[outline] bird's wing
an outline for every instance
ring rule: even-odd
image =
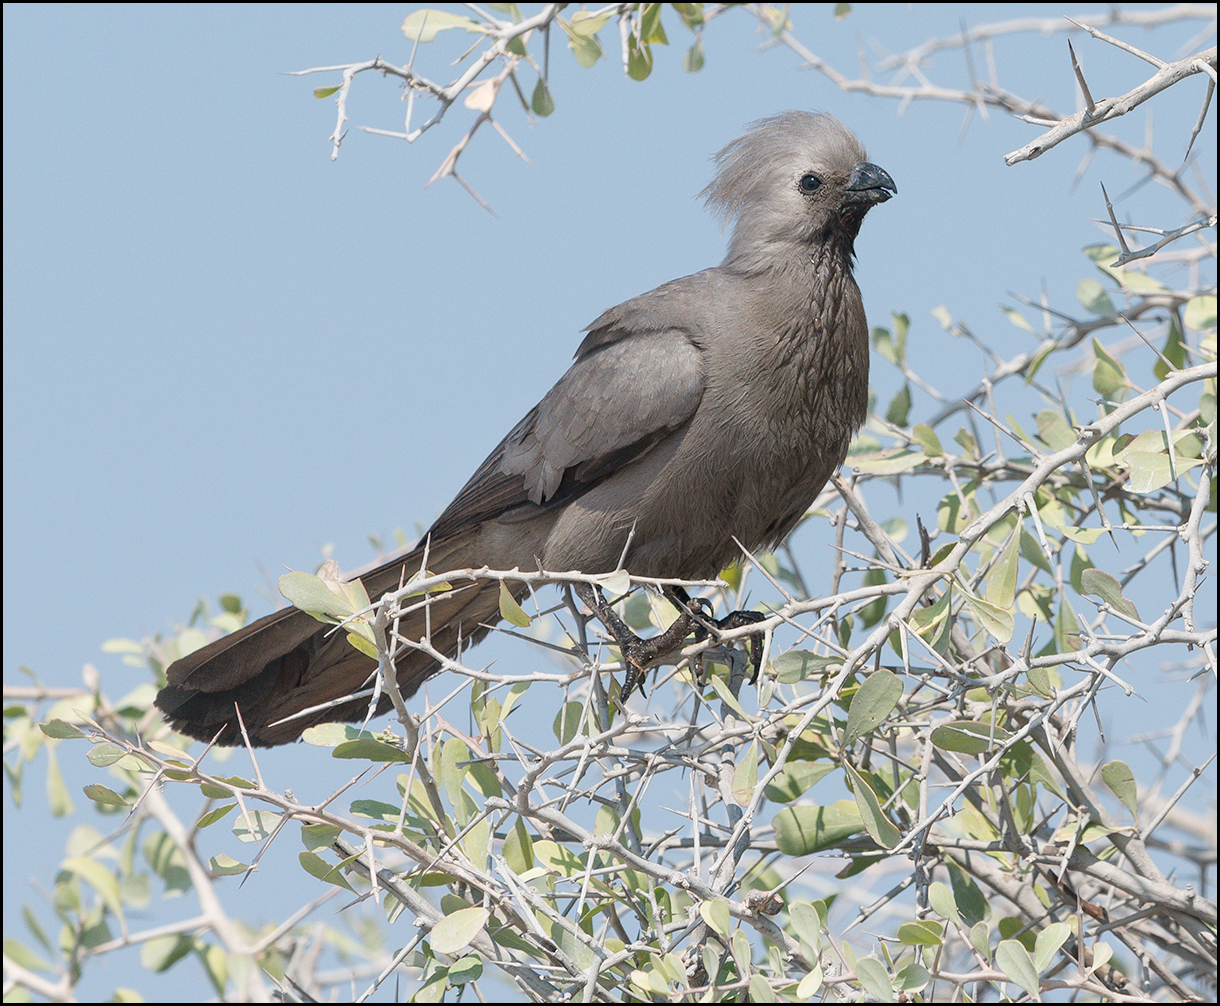
[[[616,471],[640,457],[687,422],[696,411],[704,391],[705,377],[697,330],[686,320],[681,328],[664,324],[664,316],[683,317],[673,309],[687,298],[668,296],[665,287],[605,312],[591,327],[569,371],[496,447],[429,531],[434,542],[490,519],[525,520],[562,507]]]

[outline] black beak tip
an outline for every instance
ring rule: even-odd
[[[880,203],[888,200],[899,191],[891,176],[882,168],[869,162],[862,162],[853,169],[847,188],[853,200],[871,203]]]

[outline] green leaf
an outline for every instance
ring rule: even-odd
[[[991,958],[990,941],[990,934],[986,922],[978,921],[969,928],[969,940],[971,945],[983,961],[990,962]]]
[[[1144,293],[1156,293],[1166,290],[1165,285],[1158,280],[1142,272],[1125,268],[1112,270],[1121,283],[1125,292]]]
[[[1006,608],[983,599],[963,590],[962,592],[965,603],[976,620],[991,636],[1001,643],[1007,643],[1013,636],[1015,629],[1015,620],[1010,610]]]
[[[1037,538],[1022,525],[1021,531],[1020,550],[1020,556],[1043,572],[1054,575],[1046,556],[1043,552]]]
[[[977,442],[972,433],[963,427],[958,430],[954,437],[954,441],[962,446],[965,456],[969,459],[977,459],[981,456],[979,451]]]
[[[791,903],[788,907],[789,918],[798,938],[816,952],[821,942],[821,919],[816,909],[811,903],[799,901]]]
[[[1048,339],[1040,346],[1027,368],[1025,374],[1025,384],[1030,386],[1044,362],[1059,346],[1056,342]]]
[[[748,722],[750,718],[745,712],[739,701],[732,693],[727,683],[720,676],[712,676],[709,681],[722,701],[741,719]]]
[[[1123,596],[1120,582],[1109,573],[1095,568],[1089,568],[1082,571],[1080,593],[1100,597],[1114,609],[1137,621],[1142,621],[1134,604]]]
[[[455,911],[441,919],[433,928],[430,935],[430,944],[435,953],[454,954],[468,946],[483,930],[491,912],[479,906]]]
[[[942,652],[947,645],[952,621],[950,617],[950,602],[952,591],[947,588],[944,593],[932,606],[915,609],[909,620],[909,626],[937,652]]]
[[[763,5],[761,9],[763,14],[771,21],[772,29],[771,34],[773,39],[778,39],[784,31],[791,30],[793,26],[788,17],[791,4],[785,4],[783,8],[779,9],[771,5]]]
[[[739,928],[734,932],[731,942],[731,951],[736,962],[740,973],[749,973],[752,957],[752,953],[748,938],[743,930]]]
[[[1123,364],[1107,352],[1095,336],[1092,341],[1095,360],[1093,371],[1093,387],[1106,398],[1112,398],[1117,392],[1124,391],[1130,384]]]
[[[1034,965],[1038,974],[1044,973],[1052,964],[1058,951],[1072,935],[1072,927],[1062,922],[1050,923],[1045,929],[1038,932],[1035,943]]]
[[[474,864],[477,869],[482,869],[486,861],[492,836],[491,821],[486,817],[468,830],[459,843],[467,858]],[[473,802],[469,796],[464,794],[466,800]],[[465,815],[469,820],[469,813]]]
[[[888,717],[896,707],[903,694],[903,686],[900,678],[889,670],[879,669],[866,678],[852,699],[842,745],[848,747],[861,737],[869,733]]]
[[[1094,568],[1094,564],[1088,557],[1085,547],[1078,543],[1073,550],[1070,572],[1070,581],[1073,588],[1079,593],[1084,594],[1082,579],[1084,572],[1088,569]]]
[[[668,42],[661,19],[663,4],[659,3],[647,3],[644,8],[641,18],[641,35],[646,42],[652,44],[668,44]]]
[[[1077,296],[1079,301],[1087,310],[1096,315],[1104,317],[1112,317],[1117,313],[1108,295],[1099,282],[1091,278],[1082,280],[1078,285]]]
[[[239,861],[221,851],[220,855],[212,856],[207,863],[207,872],[211,873],[213,877],[240,877],[244,873],[250,873],[250,865]]]
[[[313,94],[315,98],[322,99],[331,96],[340,90],[342,86],[332,86],[330,87],[319,87],[314,89]]]
[[[940,916],[950,922],[957,924],[961,921],[953,891],[942,882],[938,881],[931,884],[928,891],[929,906]]]
[[[904,383],[903,387],[894,397],[887,410],[886,420],[896,426],[906,428],[912,403],[912,398],[909,384]]]
[[[911,431],[912,439],[923,447],[928,457],[939,457],[944,455],[944,451],[938,437],[931,427],[925,424],[916,424]]]
[[[40,955],[11,937],[5,937],[3,943],[3,953],[6,958],[31,971],[53,972],[54,968]],[[49,942],[38,926],[32,913],[27,906],[24,910],[24,920],[46,948],[50,950]],[[15,989],[12,1001],[31,1001],[28,997],[19,999]]]
[[[632,33],[628,40],[628,76],[637,81],[643,81],[650,75],[653,64],[653,59],[650,47],[646,40],[641,41]]]
[[[1176,369],[1182,369],[1186,363],[1185,344],[1182,336],[1182,332],[1176,321],[1176,317],[1171,317],[1169,333],[1161,353],[1162,359],[1158,358],[1154,364],[1153,371],[1158,380],[1164,380],[1170,372],[1170,367],[1166,364],[1165,359]]]
[[[586,68],[592,67],[604,54],[604,50],[598,39],[593,35],[589,35],[570,33],[569,38],[569,45],[578,64]]]
[[[742,806],[747,806],[751,800],[758,776],[758,742],[754,739],[747,749],[745,754],[739,759],[735,769],[732,784],[732,793],[735,800]]]
[[[505,839],[503,847],[503,856],[509,867],[519,875],[534,867],[534,852],[532,840],[522,818],[518,817],[514,826]]]
[[[83,791],[87,798],[102,806],[125,807],[129,805],[129,801],[117,793],[102,784],[89,784],[84,787]]]
[[[610,19],[610,12],[597,13],[583,10],[575,13],[572,18],[570,24],[571,31],[577,35],[588,38],[596,34]]]
[[[931,982],[931,974],[919,964],[912,962],[902,967],[895,976],[895,984],[897,989],[908,994],[907,1001],[917,1001],[910,997],[916,993],[920,992]]]
[[[893,337],[900,361],[905,362],[906,356],[907,340],[910,324],[909,317],[903,313],[892,313]]]
[[[61,719],[53,719],[39,725],[41,732],[48,737],[56,739],[77,739],[86,736],[82,731],[75,726]]]
[[[915,469],[927,459],[922,452],[910,451],[903,448],[894,448],[878,452],[853,456],[849,462],[856,471],[880,475],[898,474]]]
[[[483,27],[472,19],[435,9],[422,9],[413,12],[404,20],[401,29],[408,40],[426,43],[433,41],[440,31],[459,28],[469,33],[484,33]]]
[[[697,36],[694,42],[691,46],[685,53],[683,57],[683,68],[688,72],[694,73],[702,69],[705,64],[705,57],[701,39],[701,36]]]
[[[104,744],[94,744],[88,751],[89,765],[99,768],[109,768],[114,763],[127,757],[127,752],[117,745],[108,743]]]
[[[798,984],[797,993],[798,1000],[803,1002],[811,1000],[818,992],[823,982],[823,976],[820,966],[815,965],[812,970],[807,973]]]
[[[192,951],[196,945],[193,937],[182,935],[168,935],[170,936],[154,937],[143,944],[140,949],[140,964],[147,970],[154,973],[163,973]]]
[[[866,628],[877,624],[885,614],[887,605],[887,598],[883,595],[870,602],[859,610],[862,622]],[[883,584],[887,582],[886,573],[881,569],[874,568],[867,571],[862,580],[862,586],[874,586]]]
[[[600,587],[612,597],[616,597],[626,594],[630,588],[630,577],[627,570],[620,569],[614,572],[598,578],[596,582]]]
[[[821,779],[832,772],[835,766],[832,762],[789,761],[784,767],[766,786],[764,792],[767,799],[777,803],[788,803],[798,798]]]
[[[954,329],[952,315],[943,304],[931,309],[930,313],[941,325],[944,330],[948,332]]]
[[[460,809],[462,785],[466,772],[466,766],[459,767],[459,763],[467,760],[469,752],[466,745],[460,738],[448,738],[441,746],[438,771],[443,788],[451,806],[456,810]],[[459,821],[459,825],[464,825],[465,821]]]
[[[1131,770],[1127,764],[1119,760],[1115,760],[1103,765],[1101,772],[1102,779],[1110,790],[1118,797],[1134,818],[1138,819],[1138,797],[1136,784]]]
[[[583,873],[585,869],[585,855],[579,856],[573,851],[550,840],[540,840],[534,843],[535,856],[539,864],[565,877],[572,877]]]
[[[1029,952],[1017,940],[1003,940],[997,948],[995,958],[997,967],[1006,974],[1010,982],[1016,984],[1036,1000],[1040,998],[1038,976]]]
[[[987,575],[985,586],[985,598],[990,604],[1008,612],[1011,621],[1011,611],[1015,602],[1017,584],[1019,569],[1019,549],[1020,537],[1019,533],[1013,533]]]
[[[1001,304],[999,307],[1013,325],[1027,332],[1036,336],[1038,333],[1021,313],[1015,309],[1006,305]]]
[[[876,959],[871,957],[864,957],[857,960],[856,965],[856,971],[857,977],[865,991],[877,1002],[893,1002],[893,991],[889,975],[884,965]]]
[[[323,859],[315,853],[303,850],[298,856],[300,864],[306,872],[317,879],[348,891],[355,891],[344,876],[339,867]]]
[[[461,958],[448,968],[448,981],[453,985],[458,986],[478,980],[483,974],[483,961],[478,955],[469,955]]]
[[[789,650],[771,661],[771,668],[781,683],[790,683],[820,676],[832,667],[841,667],[844,658],[836,656],[822,656],[806,650]]]
[[[1191,298],[1186,304],[1183,316],[1183,323],[1192,330],[1201,331],[1217,328],[1217,297],[1213,295],[1201,295]]]
[[[277,582],[280,593],[291,603],[321,621],[342,620],[353,614],[357,610],[346,597],[341,597],[319,576],[301,571],[294,571],[282,575]]]
[[[876,326],[872,331],[873,350],[890,362],[896,365],[900,363],[898,350],[894,343],[889,330]]]
[[[1061,593],[1060,600],[1054,624],[1054,646],[1058,647],[1058,651],[1063,653],[1079,650],[1082,645],[1079,624],[1072,607],[1065,593]]]
[[[1077,438],[1062,414],[1054,410],[1047,409],[1038,413],[1036,417],[1039,438],[1054,451],[1059,451],[1074,444]]]
[[[836,20],[840,20],[844,19],[850,15],[852,7],[851,3],[835,3],[834,16]]]
[[[122,903],[119,890],[118,877],[108,868],[96,860],[83,856],[70,858],[63,861],[60,868],[74,874],[94,888],[109,910],[121,920],[123,916]]]
[[[505,581],[501,580],[499,588],[499,609],[502,618],[519,627],[525,627],[531,624],[530,616],[521,608],[508,589]]]
[[[413,759],[411,753],[391,744],[366,736],[354,740],[344,742],[335,746],[331,757],[338,759],[357,759],[378,762],[409,762]]]
[[[231,830],[234,835],[242,842],[249,843],[262,841],[272,834],[283,815],[271,811],[251,810],[244,814],[238,815]]]
[[[574,738],[580,724],[583,706],[579,703],[572,701],[561,706],[553,721],[553,731],[560,744],[566,745]]]
[[[1064,525],[1058,529],[1065,537],[1078,544],[1087,546],[1095,543],[1105,532],[1103,528],[1089,528],[1073,527],[1069,525]]]
[[[774,1003],[779,1001],[775,991],[767,980],[762,974],[756,973],[750,975],[747,987],[747,997],[746,1001],[762,1003]]]
[[[677,12],[687,27],[693,31],[705,24],[704,3],[672,3],[671,7]]]
[[[714,932],[723,937],[729,937],[730,933],[731,920],[727,901],[720,899],[701,902],[699,906],[699,911],[702,918]]]
[[[555,109],[555,105],[545,81],[539,77],[534,89],[531,100],[531,107],[535,114],[544,117],[551,115]]]
[[[990,750],[994,743],[1001,743],[1008,738],[1010,732],[997,725],[981,722],[960,720],[940,724],[931,731],[930,739],[934,746],[946,751],[970,754],[980,754]]]
[[[836,846],[842,840],[857,834],[864,828],[863,820],[854,801],[840,800],[829,806],[803,806],[783,808],[772,821],[780,852],[790,856],[802,856]]]
[[[302,843],[308,851],[319,852],[329,848],[342,833],[342,829],[331,825],[302,825],[301,830]]]
[[[224,819],[237,805],[233,803],[221,805],[213,809],[199,818],[195,825],[196,829],[204,829]]]
[[[896,934],[899,941],[907,945],[918,946],[940,946],[944,942],[942,925],[930,919],[924,919],[914,922],[905,923],[899,926]]]
[[[1113,949],[1108,945],[1099,940],[1093,944],[1093,963],[1086,973],[1092,973],[1105,966],[1111,959],[1113,955]]]
[[[857,807],[864,825],[869,834],[882,848],[891,849],[901,840],[901,833],[884,814],[877,796],[865,778],[849,763],[845,761],[843,766],[850,781]]]

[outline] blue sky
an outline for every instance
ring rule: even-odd
[[[680,68],[687,34],[671,13],[652,79],[631,82],[612,59],[582,70],[558,43],[550,61],[555,114],[531,125],[506,96],[497,116],[535,165],[524,164],[486,127],[463,155],[460,170],[499,215],[486,213],[451,179],[423,187],[474,114],[461,107],[412,146],[351,130],[336,163],[329,160],[335,105],[311,94],[338,76],[284,77],[282,71],[382,57],[403,64],[411,52],[398,27],[409,7],[361,5],[112,7],[12,4],[4,8],[4,680],[23,684],[22,664],[51,686],[78,684],[83,664],[96,663],[113,698],[149,679],[99,648],[107,638],[160,632],[187,618],[198,600],[237,591],[259,615],[273,606],[257,594],[285,568],[314,568],[325,545],[349,569],[374,557],[367,537],[429,524],[499,438],[564,372],[585,325],[611,304],[721,260],[725,237],[695,197],[711,175],[709,157],[753,120],[790,107],[831,110],[853,129],[898,185],[899,196],[870,214],[858,244],[857,278],[874,325],[898,310],[911,315],[912,366],[949,392],[967,390],[983,374],[982,354],[944,334],[929,312],[942,303],[996,346],[1027,348],[1028,340],[996,308],[1015,292],[1074,309],[1076,282],[1091,273],[1079,249],[1103,237],[1090,218],[1104,214],[1096,181],[1121,194],[1139,177],[1128,163],[1100,156],[1079,187],[1071,185],[1086,144],[1078,138],[1034,162],[1006,168],[1001,157],[1032,139],[1037,130],[997,111],[962,132],[963,106],[916,101],[900,116],[897,102],[841,92],[782,47],[760,52],[755,26],[739,11],[707,29],[705,70],[692,76]],[[1056,18],[1065,8],[1048,5],[862,5],[844,22],[820,4],[798,6],[796,35],[849,76],[857,72],[858,52],[899,51],[959,31],[964,8],[973,25],[1025,13]],[[1066,113],[1078,106],[1063,35],[1002,39],[995,48],[1002,85]],[[6,856],[6,932],[14,887],[49,873],[62,854],[66,826],[41,820],[36,776],[21,814],[5,813],[5,827],[46,827],[49,838],[19,863]],[[1096,95],[1125,91],[1148,75],[1145,64],[1077,35],[1075,43]],[[401,129],[404,106],[393,82],[365,74],[352,87],[349,125]],[[1204,93],[1198,77],[1189,101],[1163,97],[1149,105],[1165,158],[1178,158]],[[1119,211],[1165,227],[1185,223],[1179,202],[1145,185]],[[1153,34],[1122,33],[1170,58],[1202,25],[1195,21]],[[447,60],[469,41],[443,38],[418,64],[433,79],[448,80]],[[928,72],[939,84],[966,84],[961,51],[937,55]],[[1141,143],[1148,118],[1140,111],[1113,131]],[[873,384],[886,399],[901,381],[878,361]],[[1215,163],[1214,124],[1196,145],[1200,164]]]

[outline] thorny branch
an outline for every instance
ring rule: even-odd
[[[1204,292],[1192,290],[1129,291],[1121,312],[1080,322],[1061,314],[1033,351],[1004,358],[985,348],[992,369],[964,397],[921,384],[945,405],[924,425],[935,431],[973,402],[998,448],[986,455],[976,430],[955,454],[918,432],[874,419],[868,431],[893,445],[852,455],[857,471],[812,509],[835,520],[841,557],[826,595],[807,599],[802,572],[762,555],[733,572],[736,607],[761,573],[784,595],[761,624],[683,648],[644,700],[617,709],[609,699],[623,665],[585,644],[583,612],[535,607],[531,632],[540,659],[521,670],[470,666],[420,640],[400,641],[441,658],[457,688],[434,703],[399,709],[401,734],[323,727],[312,742],[329,748],[354,742],[377,771],[323,795],[278,793],[249,750],[255,783],[218,771],[174,748],[89,679],[80,691],[5,687],[6,700],[55,708],[54,737],[90,739],[96,764],[112,766],[107,801],[128,815],[120,829],[154,828],[197,896],[200,910],[179,922],[97,942],[80,915],[62,971],[52,980],[5,955],[6,994],[19,987],[66,1002],[84,961],[115,948],[181,937],[202,957],[222,947],[239,997],[262,997],[258,966],[276,969],[284,993],[321,998],[361,977],[368,997],[393,975],[446,983],[469,955],[494,968],[529,1001],[620,1001],[624,992],[692,1001],[718,989],[791,995],[800,984],[838,1000],[859,996],[874,963],[893,982],[908,963],[927,973],[919,992],[929,1001],[959,1000],[1015,977],[997,964],[1000,940],[979,904],[1057,942],[1032,994],[1067,989],[1110,1001],[1205,1000],[1216,976],[1215,822],[1178,815],[1190,841],[1161,839],[1170,812],[1215,763],[1185,764],[1179,738],[1198,723],[1216,675],[1216,623],[1198,599],[1214,597],[1215,519],[1214,330],[1190,341],[1145,389],[1130,381],[1086,423],[1043,388],[1062,422],[1026,435],[994,403],[1009,377],[1032,378],[1045,361],[1114,326],[1180,319]],[[233,866],[196,850],[227,814],[260,849],[246,868],[299,829],[311,874],[328,885],[346,881],[394,922],[405,911],[417,927],[340,974],[315,967],[328,927],[299,928],[339,887],[305,901],[287,922],[253,938],[225,914],[219,890]],[[1162,768],[1154,787],[1136,787],[1076,742],[1103,689],[1132,693],[1132,660],[1198,679],[1197,696],[1163,737],[1138,735]],[[342,73],[332,151],[338,155],[352,79],[370,68],[406,82],[408,142],[432,127],[489,66],[474,125],[437,174],[447,174],[481,123],[523,59],[508,44],[549,26],[565,5],[511,26],[471,6],[490,44],[447,86],[379,60],[327,69]],[[922,65],[932,52],[981,44],[1016,30],[1072,31],[1068,24],[1023,20],[968,29],[877,64],[901,79],[885,86],[840,75],[783,30],[773,35],[845,90],[1007,109],[1068,132],[1065,119],[1004,93],[994,81],[955,91],[928,83]],[[1125,48],[1158,72],[1122,99],[1091,99],[1090,141],[1133,157],[1176,190],[1198,218],[1119,260],[1163,260],[1163,246],[1214,224],[1214,208],[1155,157],[1095,132],[1110,110],[1145,101],[1165,68],[1215,75],[1215,56],[1169,61]],[[893,525],[872,519],[868,498],[928,477],[945,481],[947,517],[933,523],[927,562],[907,554]],[[621,609],[639,632],[669,617],[650,593],[665,582],[614,574],[472,569],[437,576],[542,584],[598,581],[637,589]],[[942,933],[932,954],[894,944],[895,968],[846,948],[842,906],[882,928],[917,922]],[[1152,539],[1112,586],[1075,568],[1083,534]],[[722,650],[762,628],[772,657],[755,693],[716,668],[735,661]],[[1102,42],[1107,25],[1206,16],[1205,5],[1177,5],[1150,12],[1113,11],[1086,21]],[[867,732],[852,726],[868,697],[866,682],[900,681],[899,697]],[[430,583],[417,581],[377,605],[383,661],[394,659],[386,628]],[[208,798],[194,828],[183,827],[161,792],[164,786],[197,787]],[[463,947],[437,950],[437,935],[460,910],[482,910],[487,918]],[[1173,560],[1175,580],[1136,609],[1124,592],[1147,570]],[[439,111],[413,130],[410,105],[418,93],[438,100]],[[1125,435],[1161,436],[1139,460],[1124,456]],[[832,855],[851,865],[839,875],[812,869],[796,887],[797,861],[826,867]],[[716,580],[685,585],[727,607],[730,591]],[[31,715],[27,733],[13,732],[5,755],[18,755],[37,730]],[[1159,798],[1161,779],[1187,769],[1170,800]],[[469,692],[470,722],[455,722],[453,699]],[[166,666],[170,641],[149,641],[156,667]],[[340,801],[361,784],[387,800]],[[691,659],[703,652],[712,674],[697,681]],[[1170,472],[1158,486],[1143,485],[1160,463]],[[1068,597],[1095,607],[1088,619],[1073,612]],[[1110,218],[1120,240],[1139,229]],[[637,16],[636,5],[610,5],[611,14]]]

